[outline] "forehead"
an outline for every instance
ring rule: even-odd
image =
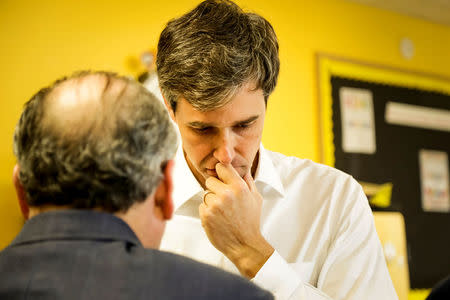
[[[177,105],[176,118],[180,121],[185,123],[196,122],[201,122],[213,125],[227,125],[246,120],[254,116],[260,116],[265,114],[265,104],[264,95],[262,89],[253,90],[247,86],[243,86],[224,106],[210,111],[201,111],[197,110],[185,99],[181,98]]]

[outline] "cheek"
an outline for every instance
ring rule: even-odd
[[[255,129],[249,131],[244,134],[241,135],[238,142],[237,151],[239,153],[244,157],[245,157],[247,161],[252,162],[259,148],[261,140],[261,129],[259,128],[253,128]]]
[[[206,138],[199,137],[192,134],[184,134],[186,135],[181,134],[182,140],[183,148],[191,162],[197,165],[207,156],[212,152],[211,147]]]

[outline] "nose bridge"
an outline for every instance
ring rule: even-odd
[[[218,135],[216,141],[216,145],[214,153],[215,158],[220,162],[223,163],[231,163],[234,157],[235,152],[234,154],[235,140],[233,134],[233,132],[228,128],[224,128],[226,129],[221,130]]]

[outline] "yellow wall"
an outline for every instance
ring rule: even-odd
[[[82,0],[48,1],[0,0],[0,128],[0,249],[7,245],[20,229],[22,222],[10,179],[14,161],[11,144],[14,126],[20,114],[23,103],[35,92],[58,77],[80,69],[107,69],[130,75],[131,69],[126,65],[127,58],[138,56],[142,50],[155,47],[159,33],[167,21],[193,7],[198,2],[187,0],[153,1],[135,0],[86,1]],[[263,140],[267,148],[296,156],[319,160],[319,148],[315,53],[324,52],[375,63],[450,77],[450,27],[439,25],[357,4],[333,0],[282,0],[243,0],[237,2],[243,7],[264,15],[273,25],[279,37],[282,64],[278,86],[269,102],[269,108]],[[416,55],[411,61],[402,59],[398,49],[399,39],[407,35],[416,45]]]

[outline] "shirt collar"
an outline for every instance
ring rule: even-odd
[[[259,150],[258,167],[255,174],[255,184],[258,186],[260,182],[263,185],[270,187],[276,191],[281,195],[279,196],[284,196],[285,191],[279,175],[273,164],[273,162],[269,155],[268,151],[264,148],[261,143]]]
[[[174,208],[175,212],[179,208],[186,202],[196,195],[205,192],[194,176],[187,163],[183,151],[182,146],[180,146],[177,151],[175,159],[174,178],[174,192],[173,190]],[[282,196],[284,196],[284,188],[267,150],[261,144],[259,149],[258,166],[255,176],[255,184],[258,186],[262,185],[263,188],[268,187],[272,188]]]

